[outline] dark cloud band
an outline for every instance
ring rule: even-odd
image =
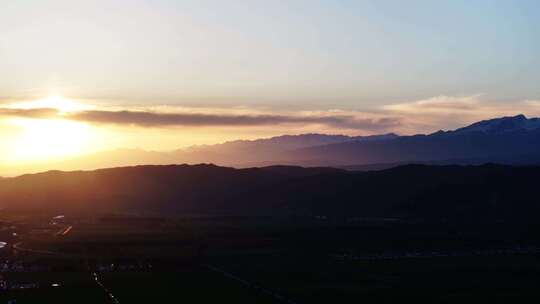
[[[400,118],[359,118],[353,115],[343,114],[333,115],[329,114],[295,115],[277,115],[273,114],[249,115],[238,115],[195,113],[165,113],[145,111],[117,111],[95,110],[60,114],[56,109],[14,109],[0,108],[0,116],[12,116],[32,118],[51,118],[55,117],[98,124],[128,125],[146,127],[165,127],[184,126],[199,127],[222,126],[240,127],[297,124],[295,125],[319,124],[338,128],[372,130],[382,130],[400,125]]]
[[[294,124],[319,124],[344,128],[373,129],[383,129],[399,125],[399,119],[391,118],[374,119],[370,118],[360,119],[351,115],[314,115],[310,116],[306,115],[231,115],[211,114],[189,113],[163,113],[131,111],[85,111],[71,114],[67,117],[71,119],[96,123],[117,124],[124,124],[149,127],[180,126],[192,126],[196,127],[213,126],[254,126],[271,125]]]

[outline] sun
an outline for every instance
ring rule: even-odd
[[[51,119],[37,118],[14,118],[9,120],[9,123],[18,128],[19,131],[11,144],[11,151],[8,153],[10,161],[15,162],[44,161],[61,159],[67,157],[85,153],[90,147],[91,138],[94,134],[90,126],[84,123],[63,119],[61,114],[72,112],[80,111],[88,108],[88,106],[57,96],[52,96],[45,99],[23,102],[12,105],[12,107],[21,109],[52,108],[58,110],[60,114],[58,118]]]
[[[84,153],[88,147],[91,135],[90,127],[84,124],[60,119],[44,119],[40,120],[28,119],[17,119],[12,122],[21,128],[21,133],[17,136],[12,145],[11,158],[12,161],[32,161],[60,159],[64,157]]]

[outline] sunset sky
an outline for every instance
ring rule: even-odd
[[[528,116],[540,116],[540,1],[315,1],[180,1],[114,1],[53,1],[22,0],[2,2],[0,10],[0,162],[22,162],[55,158],[120,148],[140,148],[148,150],[170,150],[197,144],[207,144],[242,138],[246,139],[309,132],[358,135],[394,132],[401,134],[424,133],[453,128],[481,119],[522,113]]]

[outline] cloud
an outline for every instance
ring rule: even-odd
[[[56,109],[44,108],[23,109],[19,108],[0,108],[0,117],[17,117],[39,119],[65,119],[95,124],[106,124],[111,125],[160,128],[183,127],[255,127],[278,126],[285,127],[289,126],[300,129],[304,126],[319,126],[339,130],[355,130],[368,132],[375,131],[386,131],[400,126],[401,120],[397,117],[378,116],[367,113],[344,111],[298,112],[288,113],[269,111],[257,111],[246,109],[191,109],[181,108],[162,111],[148,110],[91,110],[63,113]]]
[[[461,97],[449,96],[439,96],[417,101],[382,106],[383,110],[389,113],[411,113],[423,115],[425,114],[458,115],[467,114],[476,115],[480,114],[497,115],[510,115],[514,113],[533,115],[540,115],[540,101],[536,100],[527,100],[507,102],[503,103],[483,100],[481,94]]]
[[[189,126],[194,127],[225,126],[241,127],[252,126],[286,125],[295,124],[317,124],[340,128],[371,130],[379,130],[394,127],[400,124],[399,119],[387,117],[382,118],[360,117],[347,113],[290,114],[229,114],[189,113],[164,113],[148,111],[114,111],[95,110],[91,111],[85,111],[68,114],[65,118],[94,123],[106,124],[129,125],[147,127]]]
[[[8,108],[0,108],[0,117],[10,117],[33,118],[52,118],[57,116],[59,112],[56,109],[46,108],[26,109]]]
[[[540,100],[525,100],[524,103],[530,107],[535,109],[536,110],[540,111]]]
[[[437,112],[450,113],[475,111],[484,104],[480,101],[480,95],[474,95],[472,96],[461,97],[443,96],[439,96],[417,101],[388,105],[381,107],[385,110],[393,112],[397,112],[418,113],[419,111],[423,113],[428,112]]]
[[[11,107],[7,108],[0,108],[0,117],[53,118],[66,119],[98,125],[126,126],[169,129],[179,127],[201,128],[208,127],[218,127],[242,129],[248,132],[267,132],[271,129],[278,133],[318,132],[352,134],[370,134],[388,132],[405,134],[429,133],[442,129],[455,129],[477,121],[496,117],[523,114],[527,116],[540,116],[540,100],[527,100],[502,103],[484,100],[483,95],[459,96],[438,96],[421,100],[394,104],[384,105],[371,111],[355,111],[337,110],[288,112],[247,108],[190,108],[170,106],[147,108],[116,108],[106,107],[70,112],[61,112],[55,109],[45,108],[24,109]]]
[[[415,101],[382,106],[382,111],[387,114],[403,118],[403,133],[421,133],[432,132],[438,129],[452,129],[464,126],[480,120],[490,119],[495,117],[510,116],[521,114],[531,117],[540,116],[540,102],[535,100],[529,100],[506,102],[496,102],[482,99],[483,95],[475,95],[459,97],[453,96],[438,96],[427,99]]]

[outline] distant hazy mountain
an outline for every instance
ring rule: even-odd
[[[146,166],[106,169],[94,171],[59,172],[55,171],[0,180],[0,207],[4,213],[23,212],[45,214],[93,214],[114,213],[147,215],[154,214],[169,216],[194,214],[251,215],[325,215],[342,218],[368,218],[372,217],[437,220],[513,221],[537,223],[540,212],[537,196],[538,181],[540,177],[540,167],[515,167],[495,165],[473,166],[437,166],[409,165],[387,170],[367,172],[351,172],[328,168],[273,167],[263,168],[237,169],[206,165]]]
[[[512,117],[505,117],[482,121],[451,131],[440,131],[427,135],[399,136],[393,133],[370,136],[354,136],[317,134],[287,135],[263,139],[234,141],[213,145],[196,146],[169,152],[155,152],[132,149],[107,151],[81,157],[14,168],[0,167],[0,175],[11,175],[27,172],[36,172],[53,169],[69,170],[90,169],[147,164],[188,164],[209,163],[240,168],[279,165],[322,166],[340,167],[349,169],[376,170],[412,163],[431,164],[481,164],[490,162],[504,164],[540,164],[540,118],[528,119],[522,115]]]
[[[381,135],[350,137],[352,136],[338,135],[312,134],[292,135],[286,135],[264,139],[250,140],[241,140],[228,142],[221,144],[213,145],[197,146],[175,152],[177,159],[182,160],[187,163],[194,163],[209,162],[224,165],[242,167],[258,165],[289,164],[290,162],[286,157],[286,153],[294,150],[309,147],[314,147],[356,141],[360,142],[381,141],[393,139],[400,136],[390,133]]]
[[[452,131],[441,131],[426,135],[399,136],[393,133],[373,136],[355,137],[340,135],[310,134],[280,136],[266,139],[233,141],[222,144],[193,147],[168,153],[154,153],[145,157],[146,162],[137,162],[125,163],[121,165],[143,164],[198,163],[214,163],[219,165],[241,167],[280,165],[321,166],[335,166],[382,165],[382,169],[391,164],[423,163],[430,164],[478,164],[490,162],[512,164],[540,164],[540,119],[536,118],[527,119],[523,114],[513,117],[506,117],[483,121]]]
[[[397,163],[445,163],[462,164],[494,162],[516,164],[535,164],[540,163],[540,119],[528,119],[522,115],[512,117],[507,117],[484,121],[453,131],[441,131],[427,135],[403,136],[384,141],[371,141],[367,142],[353,141],[335,144],[297,149],[289,152],[285,158],[294,163],[303,163],[317,165],[343,166]]]
[[[0,165],[0,175],[9,176],[27,173],[34,173],[53,169],[60,170],[88,170],[104,168],[151,164],[155,165],[212,163],[220,165],[239,167],[246,167],[288,164],[295,164],[285,159],[284,153],[295,149],[354,141],[371,141],[386,140],[397,138],[396,134],[390,133],[381,135],[352,137],[343,135],[309,134],[295,135],[286,135],[269,138],[253,140],[240,140],[228,142],[222,144],[195,146],[189,148],[168,152],[147,151],[139,149],[124,149],[105,151],[83,156],[64,159],[60,161],[50,161],[43,163],[33,163],[23,166],[12,167]]]

